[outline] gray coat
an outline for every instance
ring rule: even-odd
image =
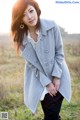
[[[23,47],[21,50],[21,55],[25,60],[26,64],[25,62],[24,79],[24,102],[29,108],[33,113],[35,113],[38,103],[40,99],[45,86],[49,84],[51,81],[53,76],[60,78],[61,82],[60,86],[59,91],[64,97],[67,101],[70,101],[71,97],[71,81],[69,71],[64,58],[63,47],[63,45],[61,35],[58,27],[54,21],[44,20],[41,19],[40,21],[41,23],[40,35],[40,39],[37,45],[36,46],[35,51],[34,49],[30,42],[28,42],[26,34],[24,34]]]

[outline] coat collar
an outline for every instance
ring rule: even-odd
[[[41,29],[41,31],[42,35],[46,35],[48,30],[54,27],[55,27],[55,23],[53,21],[42,19],[40,19]]]
[[[47,31],[54,27],[55,27],[55,25],[54,21],[52,21],[44,19],[40,19],[41,28],[40,29],[40,34],[45,35],[47,35]],[[27,38],[26,33],[24,33],[24,36],[23,45],[26,45],[28,41]]]

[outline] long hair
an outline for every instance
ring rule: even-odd
[[[36,27],[37,30],[40,26],[40,18],[39,17],[41,13],[41,11],[37,2],[33,0],[17,0],[12,9],[12,15],[11,30],[11,36],[14,43],[14,47],[15,47],[17,54],[19,51],[19,49],[22,45],[24,34],[25,32],[27,36],[27,33],[28,29],[27,25],[24,24],[24,28],[22,30],[20,27],[21,23],[22,25],[22,20],[24,12],[28,5],[32,5],[36,10],[38,17],[38,21]]]

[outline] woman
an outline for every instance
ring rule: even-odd
[[[40,19],[40,17],[41,11],[37,2],[33,0],[17,0],[13,7],[12,12],[11,34],[14,42],[15,48],[18,53],[20,49],[21,55],[25,60],[24,81],[24,101],[25,103],[34,114],[35,112],[39,101],[41,101],[41,105],[44,113],[44,120],[59,120],[60,116],[59,115],[63,99],[64,98],[68,101],[70,101],[71,97],[71,87],[70,76],[68,68],[65,62],[63,50],[63,45],[60,32],[58,27],[54,21],[47,20],[43,19]]]

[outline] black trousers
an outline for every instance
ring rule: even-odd
[[[51,94],[48,93],[46,94],[44,99],[45,100],[41,101],[41,105],[44,113],[44,120],[61,120],[59,114],[61,107],[63,99],[63,97],[58,91],[55,97],[54,95],[53,97],[49,95]]]

